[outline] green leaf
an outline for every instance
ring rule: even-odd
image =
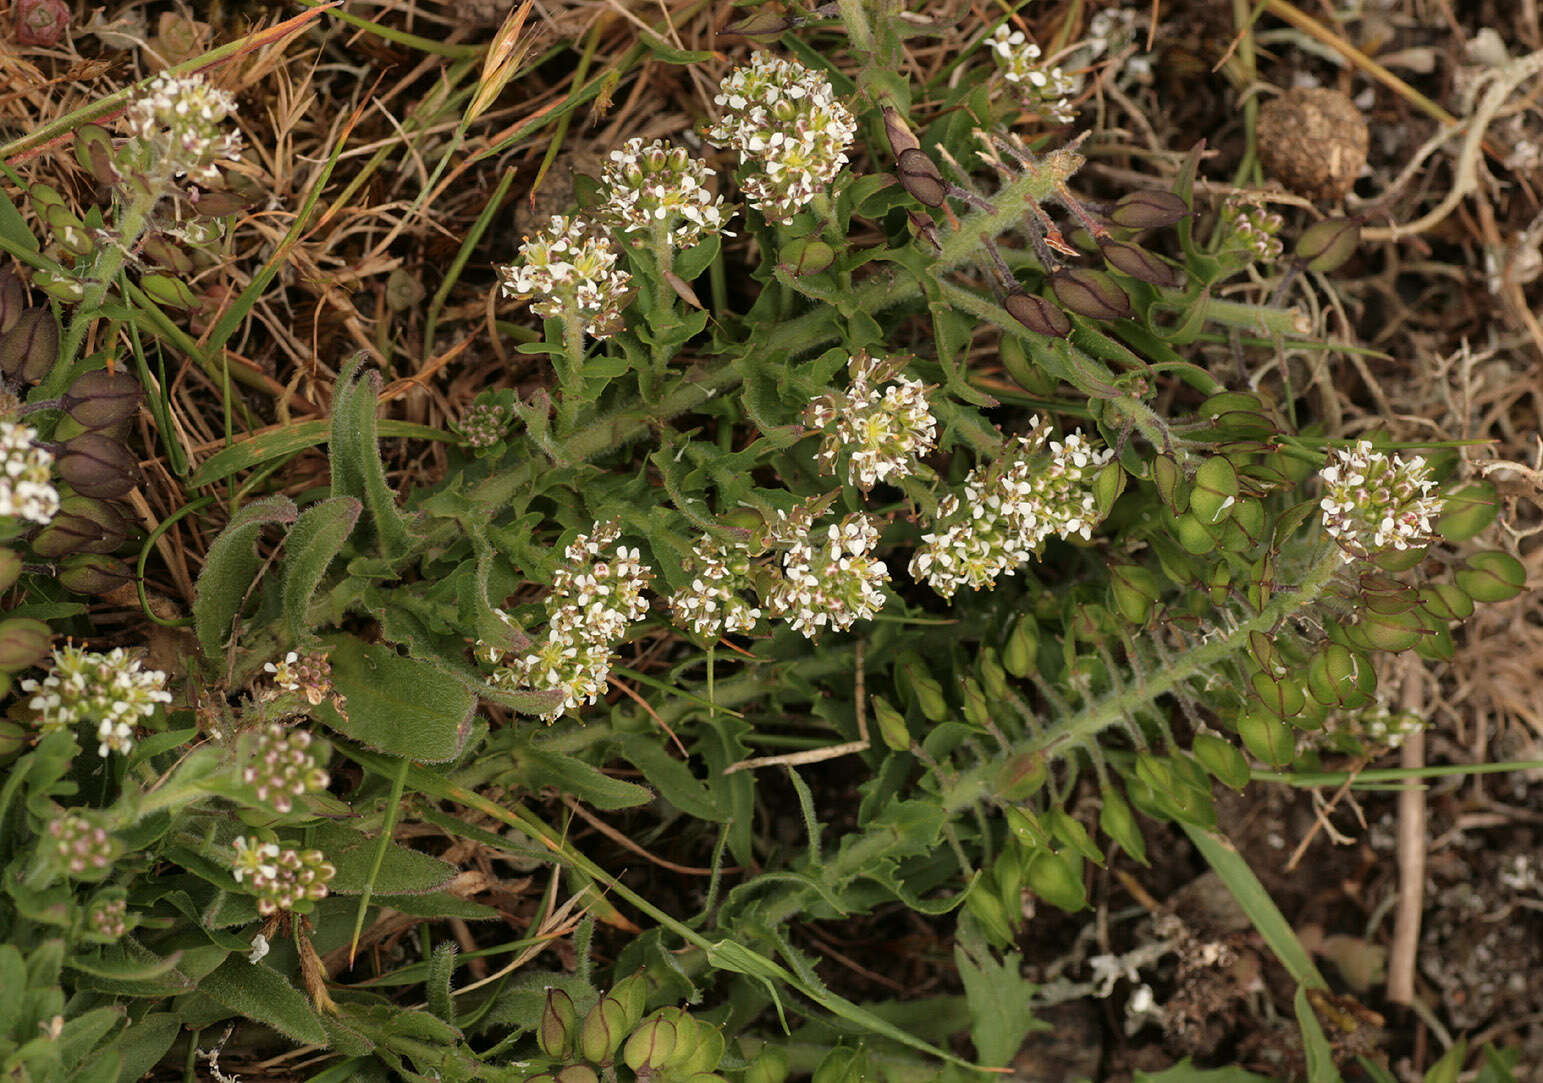
[[[294,523],[297,515],[296,506],[285,496],[276,496],[246,505],[238,511],[211,545],[204,567],[197,581],[193,612],[197,637],[207,659],[216,663],[232,632],[235,620],[261,566],[256,550],[258,536],[265,525]]]
[[[955,960],[971,1015],[970,1031],[979,1063],[988,1066],[1007,1066],[1013,1061],[1027,1033],[1049,1027],[1033,1016],[1032,1005],[1037,986],[1023,978],[1021,973],[1022,957],[1017,953],[1009,953],[999,963],[978,933],[972,934],[968,922],[961,922],[960,933],[956,939]]]
[[[264,1024],[297,1042],[324,1047],[328,1046],[328,1038],[320,1020],[305,996],[279,974],[265,966],[251,963],[241,956],[232,956],[219,968],[205,978],[200,984],[197,995],[205,996],[231,1011]]]
[[[1299,985],[1294,1001],[1294,1009],[1302,1035],[1307,1064],[1308,1083],[1342,1083],[1342,1078],[1336,1067],[1332,1050],[1310,1001],[1307,984]]]
[[[456,875],[456,867],[422,853],[389,841],[377,873],[373,876],[373,894],[415,895],[439,890]],[[371,880],[370,873],[378,841],[344,825],[324,823],[315,828],[314,845],[325,853],[338,872],[329,885],[331,892],[344,895],[360,893]]]
[[[344,699],[342,712],[329,700],[317,707],[317,718],[341,734],[376,750],[422,762],[447,762],[458,755],[470,733],[476,699],[467,685],[452,675],[428,663],[404,657],[386,644],[367,644],[350,637],[336,637],[327,641],[334,688]]]
[[[1193,1067],[1188,1057],[1160,1073],[1152,1074],[1138,1070],[1135,1074],[1133,1083],[1271,1083],[1270,1079],[1236,1067],[1213,1069],[1202,1069]]]
[[[645,787],[610,776],[573,756],[547,750],[528,743],[513,753],[518,766],[516,773],[531,790],[549,785],[599,809],[610,810],[639,806],[653,800],[654,794]]]
[[[351,497],[333,497],[311,507],[301,514],[286,538],[282,571],[282,605],[283,617],[293,641],[300,642],[311,628],[307,615],[311,600],[326,571],[351,533],[362,511],[361,501]]]
[[[381,387],[381,374],[373,369],[359,376],[365,355],[361,353],[351,358],[340,373],[334,397],[329,447],[333,496],[350,496],[361,499],[370,512],[370,520],[384,556],[391,558],[405,551],[409,544],[405,520],[396,505],[395,494],[388,485],[379,453],[376,411]]]
[[[670,756],[658,742],[640,734],[619,734],[615,740],[620,756],[638,768],[649,782],[659,790],[661,796],[682,811],[695,818],[717,823],[728,822],[729,811],[706,785],[694,775],[686,764]]]
[[[170,1012],[150,1013],[128,1028],[113,1042],[122,1059],[118,1077],[119,1083],[133,1083],[146,1077],[150,1071],[164,1056],[182,1030],[182,1022],[179,1016]]]

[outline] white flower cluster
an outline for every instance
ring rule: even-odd
[[[1376,755],[1399,748],[1409,736],[1424,729],[1427,723],[1419,714],[1407,711],[1395,711],[1379,700],[1351,714],[1331,716],[1325,728],[1326,734],[1340,739],[1343,747],[1353,747],[1358,755]]]
[[[547,228],[524,238],[515,264],[499,267],[503,292],[518,299],[532,299],[531,309],[542,318],[563,318],[566,313],[576,310],[584,330],[596,339],[611,336],[620,321],[620,311],[632,276],[617,267],[617,251],[609,238],[596,232],[592,225],[576,217],[558,215],[551,218]]]
[[[773,587],[766,601],[769,613],[789,620],[794,629],[812,640],[826,627],[838,632],[846,629],[858,620],[870,619],[885,603],[882,587],[887,578],[887,566],[871,554],[880,536],[876,518],[860,513],[851,514],[825,529],[823,541],[817,531],[809,529],[806,513],[796,511],[793,516],[783,516],[775,531],[776,539],[789,545],[783,557],[783,576]]]
[[[1057,123],[1069,123],[1075,119],[1075,111],[1069,99],[1076,89],[1076,81],[1059,67],[1047,67],[1039,63],[1042,54],[1038,45],[1027,41],[1024,34],[1005,25],[998,27],[993,37],[987,40],[993,58],[1006,81],[1014,85],[1028,105]]]
[[[237,883],[247,883],[258,894],[258,912],[266,917],[280,910],[290,910],[299,902],[320,900],[328,894],[327,884],[335,877],[336,869],[318,849],[299,851],[281,848],[274,842],[260,842],[240,836],[234,840],[235,856],[232,866],[232,874]]]
[[[848,159],[845,152],[857,132],[853,115],[836,99],[828,78],[795,62],[758,51],[748,65],[736,69],[725,78],[714,100],[726,113],[707,131],[707,139],[719,147],[739,151],[741,164],[749,170],[741,182],[749,202],[771,222],[784,224],[828,186]]]
[[[693,548],[690,586],[674,593],[668,601],[676,623],[701,637],[714,637],[728,633],[747,633],[754,629],[763,612],[743,596],[752,591],[750,554],[745,547],[704,535]]]
[[[1362,440],[1352,448],[1335,449],[1321,474],[1325,489],[1321,504],[1325,528],[1347,554],[1358,558],[1389,550],[1404,550],[1424,545],[1432,539],[1432,521],[1442,510],[1444,498],[1430,495],[1435,486],[1428,464],[1419,455],[1407,460],[1375,451],[1371,442]]]
[[[545,634],[530,651],[520,656],[478,643],[478,655],[496,665],[491,681],[513,689],[562,691],[563,697],[546,717],[549,722],[568,710],[596,702],[606,687],[613,649],[624,637],[629,626],[647,614],[648,604],[642,595],[653,575],[641,562],[639,549],[618,545],[620,526],[614,523],[596,524],[589,535],[579,535],[565,551],[566,564],[557,571],[546,604],[549,621]]]
[[[28,678],[19,683],[22,691],[32,696],[27,705],[35,713],[40,730],[51,732],[83,723],[96,725],[100,756],[106,758],[111,750],[127,754],[133,747],[133,727],[153,715],[158,704],[170,703],[172,697],[165,689],[165,674],[157,670],[141,670],[141,663],[119,648],[107,653],[90,652],[71,645],[54,651],[52,671],[41,681]]]
[[[716,172],[681,148],[674,148],[660,139],[647,144],[640,138],[632,138],[619,149],[611,151],[600,181],[605,193],[605,211],[624,232],[658,232],[680,249],[691,248],[706,235],[721,233],[733,210],[724,207],[721,197],[715,198],[707,187]]]
[[[922,383],[897,374],[886,384],[894,367],[860,352],[849,363],[851,383],[847,390],[828,393],[811,402],[804,417],[809,426],[826,429],[817,458],[825,472],[834,474],[838,455],[848,454],[848,483],[866,491],[879,482],[915,474],[921,458],[934,449],[937,427]]]
[[[258,801],[267,802],[276,813],[287,814],[293,807],[293,799],[324,790],[329,783],[329,777],[311,751],[312,735],[304,730],[286,728],[282,723],[272,722],[261,728],[252,738],[250,756],[242,772],[242,782],[254,788]]]
[[[1283,251],[1283,244],[1277,235],[1285,223],[1282,216],[1259,205],[1229,199],[1224,205],[1221,213],[1223,225],[1231,231],[1230,244],[1250,251],[1257,261],[1268,263],[1278,259]]]
[[[239,132],[222,131],[221,124],[237,109],[233,95],[208,84],[201,75],[181,78],[162,72],[148,84],[145,95],[130,104],[123,115],[130,135],[137,138],[149,157],[142,164],[168,177],[184,174],[196,182],[209,183],[219,178],[215,162],[240,158],[241,138]]]
[[[909,563],[912,576],[926,580],[939,595],[950,599],[960,587],[992,587],[998,576],[1009,574],[1035,556],[1048,538],[1078,535],[1090,540],[1097,513],[1091,483],[1095,472],[1111,459],[1112,451],[1096,449],[1077,431],[1060,441],[1047,441],[1048,430],[1035,418],[1030,433],[1013,441],[1004,455],[986,468],[975,468],[965,480],[962,494],[950,494],[941,499],[933,524]],[[1048,444],[1048,457],[1038,454]]]
[[[321,704],[329,695],[333,695],[335,702],[342,698],[334,693],[330,663],[324,651],[311,651],[303,654],[291,650],[279,663],[265,663],[264,671],[271,676],[275,687],[281,692],[301,694],[313,707]]]
[[[0,476],[0,517],[11,517],[44,525],[52,520],[59,508],[59,495],[50,478],[50,471],[54,458],[51,452],[35,443],[37,432],[29,426],[15,421],[0,421]]]

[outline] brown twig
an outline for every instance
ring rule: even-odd
[[[1397,840],[1398,897],[1393,938],[1389,956],[1387,996],[1392,1003],[1408,1005],[1414,1001],[1414,982],[1422,915],[1426,852],[1426,791],[1424,785],[1413,783],[1399,792]],[[1423,667],[1417,659],[1407,661],[1401,695],[1401,709],[1417,712],[1423,699]],[[1425,759],[1424,733],[1416,732],[1407,737],[1401,749],[1401,767],[1412,770],[1423,768]]]

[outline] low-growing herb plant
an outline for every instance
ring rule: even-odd
[[[1199,148],[1172,177],[1099,198],[1080,187],[1086,137],[1014,132],[1020,109],[1069,125],[1078,82],[1008,24],[981,28],[982,63],[926,101],[901,73],[899,15],[844,0],[832,10],[859,65],[855,84],[790,34],[726,73],[694,139],[623,142],[576,190],[577,205],[500,244],[493,304],[542,321],[517,351],[550,371],[540,391],[488,388],[457,419],[448,468],[435,484],[398,491],[378,450],[382,374],[361,355],[341,363],[330,410],[328,487],[293,496],[246,488],[204,557],[181,667],[61,641],[27,611],[0,623],[0,669],[21,676],[3,730],[0,1065],[16,1079],[111,1080],[147,1072],[181,1040],[188,1062],[247,1020],[314,1054],[315,1079],[743,1081],[970,1078],[1010,1064],[1041,1003],[1015,949],[1038,909],[1083,910],[1090,864],[1147,860],[1152,839],[1179,828],[1219,855],[1214,791],[1342,754],[1367,763],[1421,724],[1378,698],[1379,657],[1450,658],[1454,626],[1525,585],[1514,556],[1474,545],[1498,512],[1493,488],[1461,478],[1449,450],[1334,437],[1299,421],[1296,391],[1203,363],[1202,340],[1308,343],[1315,329],[1302,311],[1220,296],[1237,277],[1330,272],[1355,251],[1359,223],[1331,218],[1299,233],[1260,203],[1198,198]],[[185,278],[219,234],[178,215],[233,208],[216,185],[238,148],[231,96],[200,79],[161,75],[137,92],[115,133],[93,124],[74,131],[77,159],[111,194],[111,205],[83,220],[45,190],[27,193],[49,247],[6,239],[51,305],[27,308],[18,279],[0,281],[0,366],[12,383],[0,423],[8,578],[53,599],[123,586],[137,463],[124,442],[148,367],[110,353],[78,356],[96,322],[187,338],[163,310],[199,311]],[[955,929],[962,997],[906,1024],[827,988],[788,925],[868,914],[903,908]],[[619,813],[654,843],[668,835],[707,868],[704,890],[665,899],[589,856],[567,836],[565,804]],[[1339,1014],[1313,1011],[1326,984],[1264,896],[1244,905],[1295,981],[1308,1049],[1356,1050]],[[498,928],[497,879],[457,864],[472,850],[552,879],[517,941],[446,931]],[[791,789],[802,831],[774,846],[755,826],[772,787]],[[809,769],[837,757],[857,805],[837,810]],[[545,942],[571,937],[568,972],[523,970]],[[745,29],[771,39],[796,22],[763,12]],[[413,924],[395,959],[359,955]],[[510,965],[470,982],[465,963],[502,954]],[[408,840],[426,832],[453,842],[438,858]]]

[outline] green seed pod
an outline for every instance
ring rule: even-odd
[[[91,175],[96,182],[104,187],[111,188],[117,185],[120,175],[114,163],[115,154],[110,133],[102,126],[95,124],[85,124],[75,130],[75,156],[82,168]]]
[[[1031,857],[1025,869],[1025,879],[1028,887],[1034,894],[1062,910],[1071,913],[1083,909],[1087,902],[1086,891],[1079,868],[1080,860],[1074,863],[1066,852],[1057,852],[1043,848]]]
[[[990,647],[982,647],[977,663],[977,669],[986,692],[993,701],[1006,700],[1012,692],[1006,674],[997,651]]]
[[[11,550],[5,549],[0,549],[0,591],[5,591],[15,584],[23,569],[23,561],[20,555]]]
[[[610,991],[609,998],[621,1004],[624,1010],[624,1030],[629,1031],[635,1027],[645,1012],[648,989],[647,977],[643,970],[639,970],[617,982]]]
[[[61,404],[68,415],[86,430],[105,429],[132,416],[137,410],[141,397],[141,391],[138,380],[124,371],[95,370],[84,374],[75,380],[63,395]]]
[[[992,876],[982,876],[965,898],[965,906],[980,924],[989,939],[1000,948],[1013,943],[1015,937],[1007,910],[1001,899],[999,887]]]
[[[1034,333],[1050,337],[1065,338],[1070,334],[1072,327],[1070,320],[1064,311],[1044,298],[1019,290],[1013,290],[1004,297],[1003,306],[1012,318]]]
[[[1356,708],[1367,704],[1376,686],[1375,671],[1368,661],[1342,644],[1330,642],[1325,644],[1317,650],[1309,661],[1307,688],[1311,696],[1326,707]]]
[[[983,730],[990,729],[992,724],[991,713],[984,690],[973,677],[967,677],[960,683],[963,696],[963,713],[967,721]]]
[[[31,744],[32,734],[30,729],[12,721],[0,719],[0,761],[7,760],[16,755]],[[0,674],[0,685],[5,685],[2,694],[8,694],[10,689],[10,676]]]
[[[1493,523],[1499,512],[1498,495],[1493,485],[1486,481],[1468,485],[1447,496],[1442,514],[1436,519],[1435,530],[1447,542],[1455,544],[1469,540],[1479,535]]]
[[[1279,681],[1262,672],[1255,672],[1249,680],[1254,693],[1253,702],[1264,710],[1279,718],[1286,719],[1299,714],[1305,705],[1305,695],[1300,685],[1288,677]]]
[[[1429,629],[1414,645],[1415,654],[1425,660],[1443,662],[1450,661],[1455,655],[1455,646],[1449,630],[1442,626]]]
[[[950,716],[950,710],[941,686],[930,673],[920,656],[914,652],[906,652],[897,659],[896,672],[907,685],[926,718],[933,723],[942,722]]]
[[[57,475],[83,496],[101,499],[110,499],[124,496],[142,482],[143,478],[134,455],[124,444],[99,433],[89,432],[75,437],[64,445],[56,460],[55,467]]]
[[[78,553],[62,558],[56,577],[57,582],[66,589],[75,593],[91,595],[103,595],[133,581],[135,576],[126,561],[111,555],[88,553]]]
[[[0,371],[9,377],[29,383],[36,383],[47,375],[57,359],[59,344],[59,325],[47,307],[25,310],[18,315],[9,330],[0,337]]]
[[[942,206],[948,189],[937,166],[927,154],[918,148],[908,148],[899,152],[897,159],[897,171],[900,182],[907,192],[928,208],[936,209]]]
[[[1202,522],[1191,513],[1186,513],[1175,518],[1177,540],[1186,551],[1197,556],[1213,552],[1217,546],[1217,540]]]
[[[1258,758],[1271,766],[1282,767],[1289,765],[1295,758],[1296,736],[1291,727],[1280,719],[1261,711],[1247,711],[1237,717],[1237,729],[1246,747]]]
[[[1522,564],[1511,555],[1498,551],[1485,551],[1469,555],[1455,574],[1456,585],[1474,601],[1490,603],[1506,601],[1520,593],[1526,586],[1526,572]]]
[[[577,1025],[576,1007],[568,993],[555,987],[548,987],[546,991],[545,1001],[537,1029],[537,1041],[543,1052],[554,1058],[564,1058],[572,1051]]]
[[[0,622],[0,671],[15,672],[29,668],[42,660],[50,651],[52,635],[48,626],[41,621],[29,618],[12,618]]]
[[[1354,255],[1361,238],[1361,222],[1352,219],[1336,218],[1318,221],[1303,231],[1298,240],[1295,253],[1310,271],[1328,273],[1338,269]]]
[[[48,268],[38,268],[33,271],[32,284],[54,300],[66,304],[72,304],[82,300],[85,294],[85,283],[71,272],[64,270],[58,271]],[[34,383],[42,377],[31,377]]]
[[[96,246],[84,222],[67,207],[56,205],[48,208],[45,218],[51,238],[67,253],[77,258],[87,258],[95,252]]]
[[[1023,852],[1018,848],[1009,846],[1003,849],[992,864],[992,877],[996,884],[999,898],[1010,921],[1016,921],[1022,909],[1023,865]]]
[[[1003,649],[1002,659],[1004,668],[1015,677],[1024,678],[1034,671],[1038,647],[1038,624],[1032,614],[1025,614],[1016,621]]]
[[[1161,587],[1155,575],[1144,566],[1131,564],[1115,564],[1110,567],[1110,594],[1115,609],[1132,624],[1141,627],[1146,625],[1161,594]]]
[[[0,268],[0,337],[11,329],[26,309],[26,294],[21,280],[8,269]]]
[[[1144,838],[1131,807],[1115,786],[1104,786],[1101,792],[1100,829],[1128,855],[1142,865],[1148,865]]]
[[[1029,853],[1050,844],[1050,836],[1048,831],[1031,811],[1010,804],[1005,810],[1004,818],[1012,834]]]
[[[1182,469],[1172,457],[1167,455],[1159,455],[1153,460],[1152,469],[1153,481],[1163,502],[1176,516],[1188,511],[1190,496],[1190,486]]]
[[[1222,784],[1240,792],[1250,779],[1250,771],[1247,761],[1232,742],[1213,734],[1197,734],[1193,740],[1191,751],[1197,761]]]
[[[1208,459],[1197,469],[1190,498],[1189,512],[1206,525],[1216,525],[1226,517],[1236,500],[1239,489],[1239,484],[1236,469],[1226,457],[1217,456]]]
[[[595,1070],[587,1065],[570,1065],[559,1070],[555,1076],[556,1083],[599,1083],[599,1078]]]
[[[838,1046],[831,1049],[816,1067],[811,1079],[811,1083],[866,1083],[869,1077],[867,1069],[867,1059],[859,1050],[843,1046]]]
[[[785,242],[778,252],[778,268],[793,277],[818,274],[828,269],[835,261],[835,251],[830,245],[814,236],[805,236]]]
[[[1174,193],[1161,190],[1138,190],[1127,194],[1118,201],[1108,217],[1116,225],[1127,229],[1140,230],[1165,227],[1174,224],[1190,214],[1190,210],[1183,198]]]
[[[1094,478],[1092,487],[1095,500],[1095,511],[1100,519],[1108,516],[1125,487],[1126,481],[1126,474],[1122,466],[1116,461],[1111,460],[1102,467]]]
[[[1116,270],[1140,281],[1160,287],[1179,288],[1184,284],[1185,278],[1183,271],[1174,267],[1156,255],[1133,243],[1105,239],[1098,244],[1107,264]]]
[[[622,1041],[630,1030],[626,1007],[612,995],[600,999],[586,1014],[579,1029],[577,1046],[578,1054],[593,1064],[606,1065],[611,1062]]]
[[[1052,836],[1082,855],[1086,859],[1102,866],[1104,862],[1103,855],[1082,823],[1060,808],[1053,806],[1046,810],[1045,821],[1051,832]]]
[[[1429,551],[1429,546],[1422,546],[1405,550],[1391,549],[1373,554],[1372,561],[1377,567],[1390,572],[1401,572],[1415,567],[1425,560]]]
[[[1455,585],[1448,583],[1436,583],[1421,588],[1418,593],[1419,603],[1422,608],[1433,617],[1442,621],[1464,620],[1473,614],[1475,607],[1472,598]]]
[[[887,747],[895,751],[904,751],[910,747],[910,736],[905,717],[884,698],[876,695],[870,698],[874,718],[881,737]]]
[[[1051,288],[1061,306],[1073,313],[1097,320],[1110,320],[1128,318],[1132,312],[1129,296],[1107,273],[1089,269],[1060,270],[1050,275]]]
[[[663,1067],[672,1074],[689,1078],[710,1072],[717,1067],[725,1049],[725,1041],[719,1028],[691,1019],[692,1035],[687,1039],[685,1024],[677,1019],[677,1028],[681,1037],[671,1058]]]
[[[1004,801],[1021,802],[1031,796],[1043,786],[1047,776],[1047,768],[1044,752],[1035,751],[1015,754],[1003,763],[995,775],[993,793],[999,799]]]
[[[1246,549],[1253,549],[1267,538],[1269,529],[1266,511],[1261,500],[1242,496],[1231,507],[1231,525],[1235,526],[1247,541]]]
[[[674,1050],[677,1038],[677,1028],[673,1022],[657,1013],[643,1021],[627,1040],[623,1053],[623,1058],[628,1067],[636,1072],[646,1067],[654,1068],[663,1064]]]
[[[1345,628],[1347,637],[1353,644],[1366,648],[1396,653],[1412,648],[1425,631],[1419,615],[1411,611],[1388,614],[1382,613],[1366,608],[1361,611],[1357,622]]]
[[[790,1071],[790,1063],[787,1053],[779,1047],[766,1044],[752,1055],[750,1067],[746,1069],[742,1078],[742,1083],[785,1083]]]

